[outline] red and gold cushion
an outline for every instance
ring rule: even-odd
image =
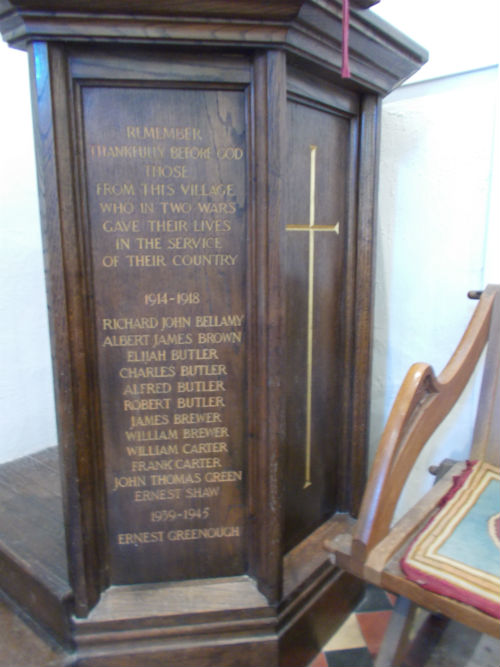
[[[495,617],[500,618],[500,468],[485,462],[467,462],[467,467],[461,475],[455,478],[453,487],[441,501],[441,508],[412,543],[401,562],[401,567],[407,577],[422,586],[435,592],[471,605]]]

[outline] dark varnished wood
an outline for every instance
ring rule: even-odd
[[[63,164],[74,163],[71,117],[68,107],[66,65],[59,48],[36,44],[30,53],[32,60],[39,63],[39,76],[33,79],[32,93],[35,118],[39,131],[34,134],[41,194],[41,213],[49,307],[52,313],[50,320],[55,378],[56,405],[60,438],[63,494],[70,581],[75,592],[75,604],[80,613],[86,613],[95,603],[105,577],[103,551],[103,518],[98,508],[102,507],[102,483],[97,471],[102,468],[102,453],[95,448],[98,413],[95,409],[96,396],[91,392],[94,354],[88,346],[90,338],[88,305],[90,297],[87,271],[84,262],[83,238],[78,232],[75,173],[63,168]],[[95,535],[96,539],[89,541],[87,535]]]
[[[144,2],[135,2],[131,0],[110,0],[106,5],[106,14],[124,13],[132,15],[142,15],[146,13],[161,16],[167,15],[178,16],[222,16],[234,18],[248,17],[257,18],[261,17],[265,10],[266,16],[275,19],[290,20],[296,15],[302,4],[301,0],[272,0],[268,2],[264,0],[246,0],[240,1],[235,5],[229,0],[157,0],[150,5]],[[94,0],[56,0],[48,3],[41,0],[15,0],[10,4],[23,10],[86,13],[98,12],[102,11],[102,5]]]
[[[227,16],[234,11],[234,4],[229,0],[218,2],[206,0],[203,18],[196,14],[178,15],[179,4],[173,3],[173,12],[150,11],[152,7],[159,8],[161,4],[147,5],[147,10],[135,16],[129,12],[130,3],[115,3],[113,13],[103,13],[101,8],[93,11],[95,3],[73,3],[72,11],[58,12],[59,3],[44,3],[44,9],[40,9],[40,2],[34,5],[5,1],[0,6],[0,28],[6,40],[24,49],[30,41],[78,41],[126,43],[147,43],[153,40],[157,43],[193,46],[200,43],[215,44],[223,48],[241,45],[249,47],[272,48],[286,46],[291,56],[302,60],[304,56],[317,67],[340,74],[342,63],[342,8],[340,0],[279,3],[285,12],[276,17],[276,3],[241,3],[242,12]],[[352,81],[367,89],[381,93],[386,93],[419,68],[426,59],[426,52],[372,13],[353,9],[351,13],[350,32],[350,58]],[[182,3],[182,10],[189,7],[190,3]],[[260,10],[256,19],[255,5]],[[69,4],[63,3],[66,11]]]
[[[343,455],[347,456],[346,464],[349,470],[346,479],[352,480],[349,485],[342,488],[342,507],[357,513],[365,483],[365,469],[368,422],[368,407],[370,400],[370,385],[367,379],[371,372],[371,355],[365,341],[371,338],[373,311],[373,282],[370,277],[374,270],[374,238],[378,177],[378,171],[372,168],[373,163],[377,163],[379,147],[380,126],[377,121],[379,117],[381,100],[374,96],[368,95],[363,97],[359,125],[355,128],[359,135],[359,189],[356,203],[357,217],[357,224],[350,227],[352,233],[357,235],[353,243],[355,255],[349,259],[356,267],[356,282],[347,287],[346,296],[352,305],[354,319],[351,331],[355,332],[352,341],[352,347],[345,358],[352,371],[351,395],[356,397],[351,406],[352,411],[345,426],[346,436],[354,445],[343,450]],[[351,160],[351,169],[355,168]],[[371,285],[365,289],[361,286]]]
[[[69,661],[81,666],[279,664],[305,664],[355,601],[359,588],[319,553],[319,543],[351,528],[342,511],[355,512],[364,481],[371,325],[371,291],[379,97],[419,67],[424,52],[371,16],[353,8],[351,19],[353,80],[341,81],[341,2],[195,2],[142,5],[112,1],[104,12],[84,0],[61,5],[56,2],[5,2],[0,5],[0,27],[8,42],[30,51],[33,75],[33,99],[57,402],[62,491],[68,595],[41,614],[36,606],[31,611],[39,621],[75,647]],[[242,314],[241,340],[222,347],[207,346],[223,385],[214,418],[227,432],[227,450],[212,455],[211,469],[242,473],[220,488],[216,499],[186,501],[188,482],[155,482],[139,468],[151,455],[127,450],[139,428],[153,428],[156,414],[166,423],[183,410],[176,402],[182,362],[166,357],[148,362],[138,353],[156,351],[151,338],[120,343],[119,335],[158,335],[164,315],[192,318],[171,330],[188,334],[190,348],[200,349],[194,317]],[[183,232],[195,228],[189,207],[200,194],[180,188],[179,184],[232,185],[233,190],[210,200],[235,203],[217,239],[226,254],[239,259],[234,268],[172,269],[171,231],[147,229],[145,214],[166,218],[169,201],[187,203]],[[303,489],[305,358],[309,253],[307,244],[286,226],[309,221],[311,144],[317,146],[315,197],[317,225],[339,228],[315,247],[314,365],[312,378],[311,485]],[[173,405],[133,407],[125,398],[143,399],[137,380],[126,384],[122,367],[144,368],[148,363],[154,375],[163,363],[175,389],[162,389]],[[141,136],[140,127],[193,127],[207,154],[198,161],[160,153],[171,147],[166,137]],[[154,164],[190,168],[178,177],[148,175],[143,197],[144,165],[137,156],[104,156],[98,145],[121,146],[127,141],[155,150]],[[146,294],[182,292],[199,295],[188,305],[164,301],[162,308],[145,300]],[[139,257],[138,233],[145,237],[154,268],[137,270],[128,254]],[[231,539],[209,540],[190,529],[236,527]],[[232,167],[215,158],[217,147],[230,145],[245,157]],[[174,458],[183,465],[190,460],[181,447],[188,439],[179,429],[165,472]],[[167,501],[135,496],[143,488],[179,491]],[[31,576],[28,562],[11,597],[21,599]],[[183,510],[206,508],[207,514],[193,522]],[[200,490],[204,472],[195,470],[189,488]],[[146,320],[145,325],[114,325],[119,318]],[[185,348],[180,340],[165,345],[164,353]],[[139,209],[148,198],[156,203],[149,213]],[[167,520],[153,517],[164,508],[171,510]],[[116,259],[116,272],[105,265],[104,258]],[[180,147],[193,145],[180,132]],[[159,195],[167,206],[158,216]],[[54,568],[64,563],[54,552]]]
[[[281,262],[283,255],[283,240],[276,222],[283,218],[283,173],[285,156],[284,139],[286,61],[282,52],[272,51],[256,58],[254,70],[254,85],[252,97],[252,140],[254,144],[254,157],[252,163],[254,177],[252,229],[256,241],[250,264],[252,292],[248,297],[253,313],[251,334],[258,353],[249,357],[250,405],[249,441],[250,539],[250,571],[257,579],[266,595],[275,602],[280,599],[281,589],[282,548],[281,541],[282,467],[283,397],[281,390],[283,357],[281,346],[284,319]],[[268,481],[263,485],[262,469],[268,470]],[[269,382],[262,382],[263,377],[269,377]]]
[[[246,421],[245,345],[246,320],[246,221],[247,184],[245,160],[216,162],[215,151],[231,141],[231,150],[249,153],[245,130],[246,98],[244,90],[150,89],[139,87],[102,89],[89,87],[82,90],[83,132],[85,136],[86,174],[92,249],[96,334],[100,375],[99,391],[102,403],[102,436],[105,459],[111,582],[120,584],[244,574],[245,569],[244,546],[246,520],[243,484],[239,481],[215,484],[206,478],[220,472],[246,473],[244,440]],[[199,134],[194,147],[214,155],[190,164],[189,180],[169,179],[169,192],[162,177],[152,177],[145,195],[142,191],[144,163],[101,159],[94,155],[99,146],[126,141],[124,127],[151,127],[164,109],[169,109],[169,124],[196,129]],[[231,212],[218,215],[222,232],[214,235],[199,232],[208,215],[196,207],[210,200],[183,193],[181,187],[215,187],[229,182],[235,194],[214,198]],[[117,217],[100,207],[115,204],[115,197],[99,195],[100,183],[130,184],[126,202],[132,212],[117,214],[125,223],[138,218],[136,235],[110,233],[103,228],[109,218],[112,227]],[[201,527],[223,526],[229,537],[205,543],[203,560],[189,541],[178,541],[169,529],[189,529],[191,519],[182,512],[205,513]],[[242,324],[225,329],[241,336],[242,340],[228,345],[199,345],[197,336],[214,330],[194,322],[211,314],[243,318]],[[204,437],[220,443],[214,454],[193,459],[206,465],[207,469],[189,468],[191,459],[182,458],[186,438],[194,448],[199,435],[185,436],[193,423],[215,432]],[[154,477],[143,472],[149,468],[134,468],[134,463],[168,462],[168,455],[148,459],[140,451],[159,445],[169,446],[177,467],[160,468]],[[126,355],[120,345],[122,330],[114,327],[113,318],[137,318],[145,324]],[[219,383],[216,395],[205,390],[195,399],[212,408],[198,413],[182,408],[196,391],[177,388],[191,381]],[[145,396],[135,373],[141,360],[144,368],[154,371],[159,394]],[[165,232],[164,219],[179,220],[174,207],[184,203],[195,210],[179,231]],[[201,255],[188,252],[179,240],[199,241],[205,237],[220,244]],[[128,535],[144,531],[147,525],[153,542],[126,548]],[[204,257],[232,262],[218,267],[182,265]],[[165,498],[155,503],[147,500],[136,484],[152,493],[162,488]],[[141,221],[140,207],[144,201],[155,211],[145,216],[153,222],[153,231]],[[161,283],[154,266],[148,271],[137,265],[144,257],[153,263],[161,259]],[[211,354],[194,358],[202,363],[190,366],[187,354],[202,348]],[[145,295],[161,294],[169,304],[145,302]],[[187,485],[176,496],[168,494],[168,486]],[[117,259],[116,270],[105,266],[105,257]],[[172,210],[162,211],[158,201],[172,202]],[[182,375],[186,372],[209,371],[211,376]],[[201,497],[193,495],[197,490],[218,495]],[[194,413],[210,421],[190,421]],[[194,303],[183,303],[185,294],[192,295]],[[167,520],[160,518],[165,506],[170,513]],[[116,251],[117,239],[123,241],[123,251]],[[172,482],[176,475],[186,482]],[[111,117],[108,109],[117,109]]]
[[[288,387],[286,422],[287,434],[285,541],[287,550],[294,546],[329,516],[336,505],[339,442],[342,436],[342,398],[345,385],[343,359],[346,318],[344,314],[342,297],[345,274],[347,200],[349,196],[345,166],[348,162],[351,118],[341,116],[334,107],[313,107],[310,98],[292,98],[288,102],[289,151],[288,203],[285,231],[287,250],[286,276],[287,290],[287,332],[286,383]],[[314,226],[311,232],[309,189],[311,161],[315,169]],[[312,421],[308,429],[308,410]],[[314,272],[310,266],[311,258],[314,262]]]
[[[60,473],[56,448],[51,448],[0,466],[0,505],[2,509],[2,520],[0,528],[0,568],[3,592],[25,612],[37,618],[40,624],[67,646],[71,643],[68,616],[73,604],[73,596],[68,576],[62,508]]]

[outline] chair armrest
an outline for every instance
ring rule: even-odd
[[[353,536],[352,554],[355,559],[364,560],[368,551],[387,535],[397,502],[410,471],[427,440],[450,411],[462,392],[475,367],[488,339],[492,309],[495,298],[500,298],[499,286],[488,286],[483,293],[464,335],[450,360],[440,375],[436,377],[431,366],[423,363],[414,364],[409,370],[396,398],[381,439],[363,497],[359,516]]]

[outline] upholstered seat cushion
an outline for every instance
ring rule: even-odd
[[[491,615],[500,618],[500,542],[499,537],[500,515],[500,469],[486,462],[467,462],[465,469],[461,475],[455,478],[452,489],[441,501],[439,511],[429,522],[412,543],[401,562],[401,568],[409,579],[430,590],[474,606]]]

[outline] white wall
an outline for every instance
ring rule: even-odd
[[[0,107],[0,388],[0,461],[12,459],[56,444],[55,411],[54,407],[46,305],[35,168],[27,55],[9,48],[0,41],[0,89],[2,96]]]
[[[498,85],[499,3],[495,0],[438,0],[382,0],[376,11],[430,51],[429,63],[404,86],[387,97],[383,104],[375,306],[375,317],[370,449],[373,455],[396,393],[410,365],[417,360],[431,363],[437,374],[442,370],[458,342],[476,303],[466,299],[467,290],[483,288],[489,282],[500,282],[500,230],[498,210],[498,148],[495,133],[498,117]],[[423,492],[434,480],[426,471],[428,466],[446,457],[459,458],[465,455],[470,444],[478,386],[477,380],[466,391],[455,411],[425,449],[419,463],[422,471],[410,478],[400,512],[411,497]]]
[[[433,79],[451,74],[479,69],[498,63],[500,7],[497,0],[380,0],[379,4],[375,5],[372,10],[428,50],[430,57],[428,62],[411,78],[411,82]]]
[[[383,0],[374,10],[432,52],[430,62],[403,88],[390,95],[384,103],[382,123],[382,149],[376,284],[373,400],[371,442],[375,446],[396,391],[409,365],[416,360],[430,361],[439,372],[454,347],[473,306],[464,296],[469,288],[479,288],[489,281],[500,281],[498,256],[499,240],[497,179],[492,178],[493,160],[498,161],[498,151],[492,151],[495,97],[498,86],[498,4],[497,0]],[[0,111],[0,312],[0,462],[56,443],[56,437],[32,139],[26,55],[0,43],[0,88],[4,96]],[[458,449],[457,438],[451,434],[439,450]],[[453,432],[463,432],[461,424]]]

